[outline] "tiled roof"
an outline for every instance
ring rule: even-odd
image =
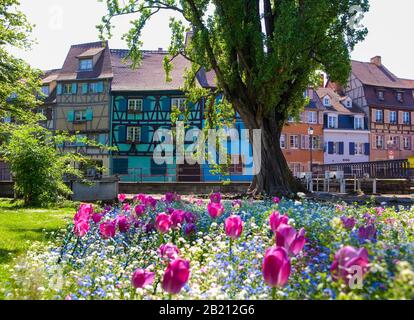
[[[380,87],[386,87],[400,89],[409,88],[413,88],[413,85],[409,83],[410,81],[398,78],[383,65],[379,66],[373,63],[369,62],[352,61],[352,72],[364,85],[368,85]]]
[[[131,61],[127,58],[128,50],[111,50],[111,57],[114,76],[112,82],[112,91],[159,91],[178,90],[182,89],[184,82],[183,76],[186,69],[189,69],[191,65],[189,61],[180,55],[176,57],[172,60],[173,68],[171,72],[171,77],[172,81],[166,82],[166,74],[163,67],[163,58],[169,54],[164,51],[143,51],[143,57],[139,66],[135,69],[131,69]],[[213,87],[212,75],[209,73],[206,74],[202,69],[197,77],[199,84],[204,87]]]
[[[341,96],[334,91],[333,89],[329,88],[318,88],[317,91],[318,96],[322,99],[327,95],[329,96],[331,101],[331,105],[330,107],[326,107],[326,110],[340,113],[341,114],[364,114],[364,111],[353,103],[353,104],[352,108],[348,108],[343,105],[342,102],[348,97]]]
[[[53,70],[49,70],[43,71],[42,82],[43,84],[47,84],[57,80],[58,77],[60,72],[60,69],[51,69]]]
[[[71,46],[60,73],[57,80],[59,81],[72,80],[101,79],[112,78],[113,75],[112,70],[110,53],[108,43],[104,44],[100,41],[98,42],[88,43]],[[78,71],[79,63],[78,57],[85,55],[89,56],[93,53],[97,54],[101,52],[101,55],[95,64],[92,71]]]

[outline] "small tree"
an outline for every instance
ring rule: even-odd
[[[70,165],[70,161],[81,161],[81,158],[75,154],[59,154],[55,145],[66,138],[62,136],[54,136],[47,130],[39,125],[31,123],[32,124],[12,125],[8,126],[6,142],[0,148],[0,152],[5,160],[9,165],[14,177],[16,194],[23,197],[26,206],[41,206],[56,202],[62,196],[66,196],[71,194],[71,190],[65,185],[63,178],[66,173],[80,177],[81,173]]]

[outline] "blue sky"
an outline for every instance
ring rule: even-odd
[[[27,61],[35,67],[43,69],[59,68],[62,64],[70,45],[97,40],[98,33],[95,27],[105,13],[106,4],[93,0],[21,0],[21,8],[28,16],[31,22],[36,24],[33,35],[37,42],[32,51],[28,52],[15,51],[14,53]],[[365,42],[358,45],[352,55],[353,59],[367,61],[375,55],[381,55],[384,64],[399,77],[414,79],[414,67],[413,56],[414,42],[412,33],[414,29],[414,0],[371,0],[371,10],[365,17],[363,23],[369,28],[369,34]],[[152,20],[143,34],[144,45],[145,49],[167,48],[169,43],[168,14],[162,14]],[[114,37],[110,43],[111,48],[124,48],[125,44],[121,39],[121,35],[128,29],[129,21],[133,17],[122,17],[115,21]]]

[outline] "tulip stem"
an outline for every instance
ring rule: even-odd
[[[230,264],[232,263],[232,252],[233,240],[234,239],[230,238],[229,252],[229,256]]]
[[[272,300],[277,300],[276,297],[277,296],[276,291],[276,287],[273,287],[272,290]]]

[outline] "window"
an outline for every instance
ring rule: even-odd
[[[290,123],[294,123],[295,122],[295,118],[291,116],[288,117],[288,122]]]
[[[117,158],[113,159],[113,174],[128,174],[128,158],[124,158],[116,159]]]
[[[63,85],[63,94],[72,94],[72,84],[67,84],[69,83]]]
[[[398,120],[397,119],[397,112],[395,111],[390,111],[389,115],[390,123],[393,124],[397,124]]]
[[[140,142],[141,138],[141,128],[139,127],[128,127],[127,134],[127,141],[132,142]]]
[[[49,86],[47,85],[45,85],[41,87],[41,91],[45,96],[49,96]]]
[[[92,70],[93,68],[93,60],[91,59],[81,59],[79,62],[79,70],[85,71],[86,70]]]
[[[377,135],[375,139],[377,149],[383,149],[384,147],[384,140],[383,136]]]
[[[384,100],[384,92],[382,91],[378,91],[378,99],[380,100]]]
[[[357,130],[363,130],[364,128],[364,121],[363,117],[355,117],[354,122],[354,129]]]
[[[410,112],[403,112],[403,122],[405,125],[409,125],[411,122],[410,116]]]
[[[397,92],[397,99],[399,102],[403,102],[403,93],[401,92]]]
[[[391,138],[390,136],[390,141],[388,143],[390,149],[394,148],[398,148],[399,146],[399,137],[397,136],[392,136]]]
[[[86,121],[86,111],[75,111],[74,114],[74,118],[75,122],[81,122]]]
[[[297,135],[294,135],[290,136],[290,148],[293,149],[298,149],[299,147],[299,137]]]
[[[177,108],[181,111],[184,111],[186,107],[186,99],[184,98],[172,98],[171,101],[172,106]]]
[[[364,150],[365,146],[364,143],[355,143],[355,155],[364,155]]]
[[[312,148],[315,150],[317,150],[321,148],[321,140],[319,136],[313,136],[312,139]]]
[[[313,112],[308,112],[308,123],[311,124],[316,124],[317,122],[317,112],[311,111]]]
[[[346,106],[347,108],[351,108],[352,106],[352,101],[353,100],[350,99],[346,100]]]
[[[404,150],[410,150],[411,148],[411,137],[404,137],[403,140],[403,144]]]
[[[280,147],[283,149],[287,148],[286,147],[285,135],[283,133],[280,138]]]
[[[325,97],[323,101],[324,106],[328,107],[331,106],[330,98],[329,97]]]
[[[133,112],[142,112],[143,110],[143,99],[129,99],[128,102],[128,111]]]
[[[328,128],[338,128],[338,119],[336,115],[329,115],[328,118]]]
[[[375,121],[378,123],[382,123],[384,118],[383,117],[383,111],[381,110],[376,110],[375,116],[376,115]]]

